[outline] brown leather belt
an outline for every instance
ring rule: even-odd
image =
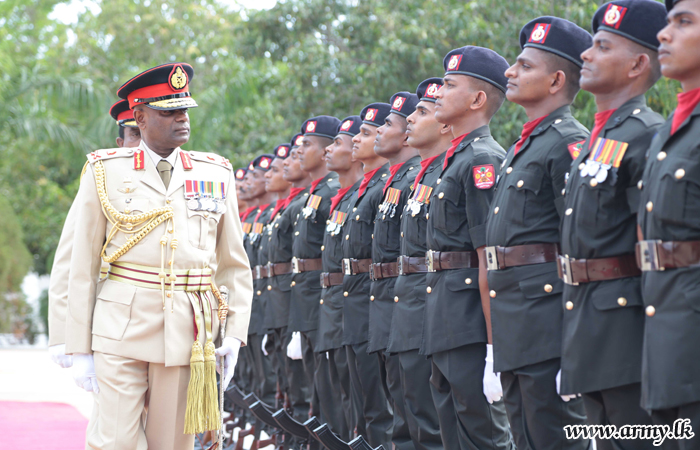
[[[320,274],[320,284],[322,288],[328,288],[333,286],[342,285],[344,276],[343,272],[333,272],[331,273],[325,272]]]
[[[435,272],[445,270],[467,268],[478,268],[479,264],[477,252],[473,251],[459,252],[441,252],[430,250],[426,251],[426,262],[428,272]]]
[[[301,259],[293,257],[291,262],[292,268],[292,273],[300,273],[312,271],[322,270],[322,258],[310,259]]]
[[[392,263],[374,263],[370,265],[370,269],[369,271],[371,280],[374,281],[381,279],[399,277],[398,265],[397,261]]]
[[[343,258],[343,273],[346,275],[354,275],[362,273],[368,273],[370,270],[370,266],[372,263],[372,259],[361,259],[361,260],[349,258]]]
[[[547,263],[557,261],[559,245],[557,244],[548,243],[544,244],[533,244],[507,247],[491,246],[485,248],[488,270],[499,270],[511,267]]]
[[[630,254],[614,257],[590,259],[575,259],[560,255],[559,257],[558,270],[559,277],[568,285],[577,285],[581,283],[585,283],[618,279],[638,276],[642,274],[637,266],[635,256]]]
[[[635,250],[637,264],[641,271],[662,271],[666,269],[680,268],[700,265],[700,241],[675,241],[645,240],[637,243]]]
[[[273,277],[275,276],[288,274],[292,273],[292,265],[291,261],[286,263],[268,263],[267,267],[268,271],[268,277]]]
[[[398,257],[397,261],[398,265],[398,271],[400,275],[403,275],[417,273],[427,273],[428,271],[425,258],[421,257],[410,257],[402,255]]]
[[[253,276],[254,280],[264,279],[269,277],[268,265],[258,265],[253,268]]]

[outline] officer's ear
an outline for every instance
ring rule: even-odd
[[[137,105],[134,109],[133,114],[134,114],[134,118],[140,130],[141,129],[142,130],[146,128],[146,113],[141,105]]]
[[[120,148],[124,146],[124,139],[120,137],[117,137],[116,139],[116,143],[119,148],[120,146]]]

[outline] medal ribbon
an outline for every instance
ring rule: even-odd
[[[216,199],[225,199],[225,183],[221,182],[190,180],[185,180],[185,198],[189,198],[208,197]]]
[[[243,222],[242,225],[242,227],[244,234],[249,234],[252,228],[252,224],[248,222]]]
[[[264,227],[263,223],[257,222],[253,224],[253,234],[262,234],[263,228]]]
[[[429,204],[429,198],[432,192],[433,188],[422,184],[418,184],[414,190],[413,196],[410,198],[414,201],[418,202],[422,204]]]
[[[307,201],[307,202],[306,206],[313,209],[313,210],[317,210],[321,202],[322,198],[321,196],[313,195],[311,195]]]
[[[333,212],[330,218],[330,222],[333,223],[337,224],[342,226],[344,223],[347,216],[347,213],[346,213],[339,211],[333,211]]]
[[[598,137],[594,145],[593,150],[589,156],[589,160],[595,161],[601,164],[611,166],[614,168],[618,168],[625,153],[628,147],[628,143]]]
[[[396,205],[399,203],[401,192],[399,189],[391,188],[389,188],[385,197],[385,198],[384,202],[389,204]]]

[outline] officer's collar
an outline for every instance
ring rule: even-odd
[[[607,121],[603,129],[605,131],[615,128],[624,122],[631,115],[640,113],[642,109],[646,107],[646,100],[644,94],[637,96],[630,99],[617,109]]]

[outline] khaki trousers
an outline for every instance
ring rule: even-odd
[[[97,395],[97,414],[92,414],[86,437],[86,450],[192,450],[194,443],[194,435],[183,434],[187,394],[187,388],[190,376],[190,366],[166,367],[162,364],[150,363],[112,355],[94,352],[95,369],[100,391]],[[147,421],[141,420],[146,406],[148,410]]]

